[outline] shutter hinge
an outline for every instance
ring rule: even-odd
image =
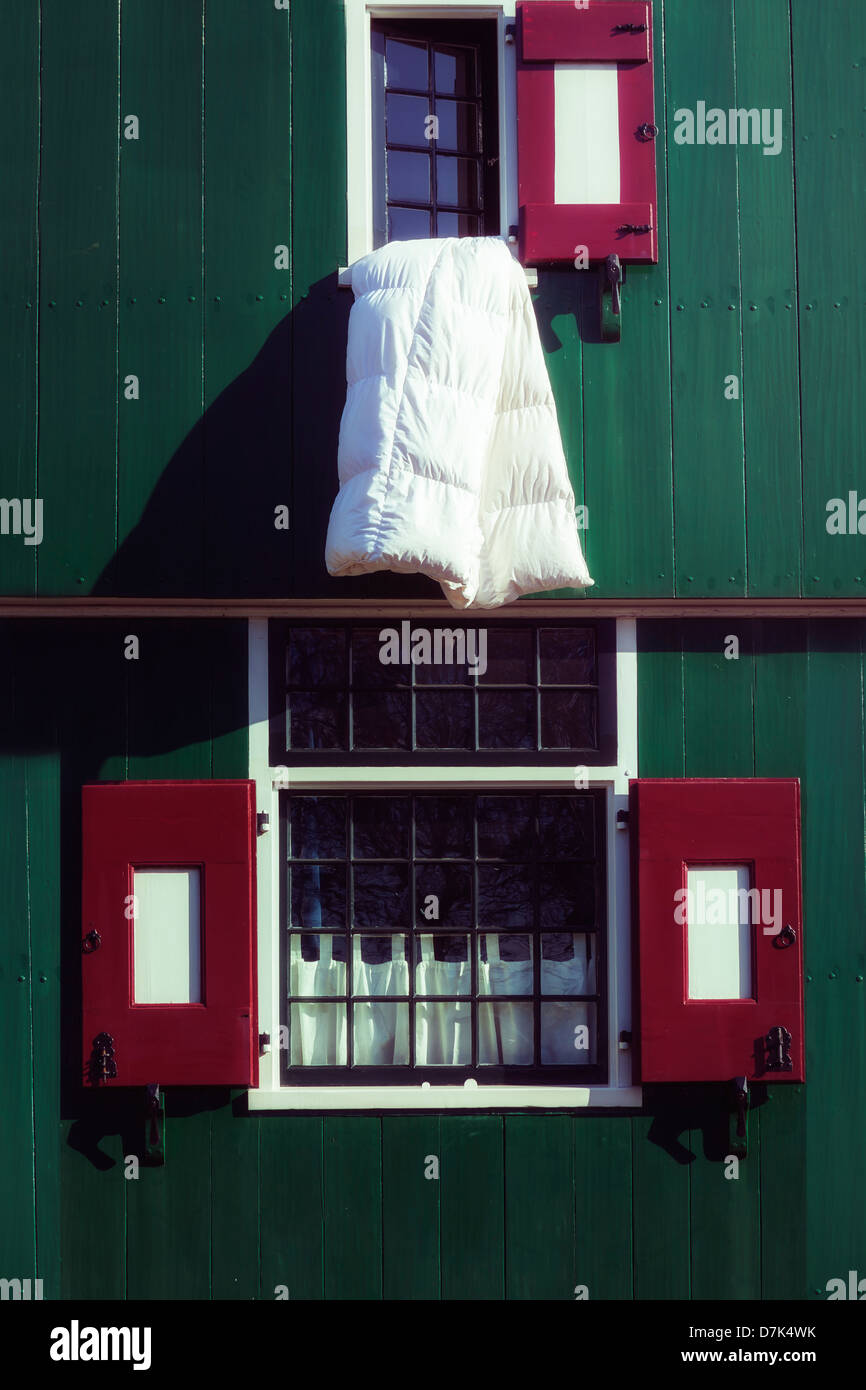
[[[616,828],[619,830],[624,830],[628,829],[630,812],[628,810],[622,809],[616,813]]]
[[[505,41],[506,45],[512,45],[515,43],[516,35],[516,23],[508,23],[505,28]]]
[[[257,835],[261,836],[269,830],[269,814],[266,812],[259,812],[256,816],[256,821]]]

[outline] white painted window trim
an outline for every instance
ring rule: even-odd
[[[251,620],[248,625],[249,705],[249,776],[256,781],[256,811],[269,814],[269,830],[257,840],[257,879],[259,1031],[271,1035],[270,1050],[260,1057],[259,1087],[248,1091],[249,1110],[416,1110],[532,1108],[640,1107],[642,1088],[632,1084],[631,1052],[619,1049],[619,1033],[632,1027],[629,832],[617,829],[616,812],[628,809],[628,779],[638,775],[636,620],[616,619],[617,766],[587,768],[588,785],[606,790],[608,925],[608,1038],[610,1083],[606,1086],[556,1085],[486,1086],[471,1079],[462,1085],[446,1085],[286,1087],[280,1084],[279,1034],[280,1022],[280,957],[279,796],[281,790],[435,787],[470,790],[486,784],[501,787],[565,788],[574,785],[574,764],[558,767],[367,767],[287,769],[271,768],[269,756],[268,620]]]
[[[372,102],[371,81],[370,20],[376,18],[496,18],[498,27],[498,78],[500,186],[500,236],[508,243],[508,229],[518,223],[516,76],[516,46],[505,42],[505,26],[515,19],[515,0],[503,0],[499,3],[481,4],[468,0],[431,0],[411,6],[402,0],[345,0],[346,34],[347,148],[347,187],[348,265],[339,269],[339,284],[349,288],[351,265],[373,250]],[[537,270],[526,271],[529,284],[537,285]]]

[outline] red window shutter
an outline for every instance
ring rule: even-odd
[[[256,1085],[259,1070],[255,983],[255,789],[253,781],[207,781],[107,783],[83,787],[83,927],[82,938],[83,1052],[85,1084],[96,1084],[94,1041],[104,1032],[112,1038],[116,1076],[105,1084]],[[135,1003],[133,887],[135,869],[198,867],[201,887],[201,1003]]]
[[[590,259],[602,259],[614,251],[623,261],[654,262],[658,259],[656,224],[656,179],[651,5],[645,0],[591,0],[587,7],[578,9],[571,0],[525,0],[517,5],[520,42],[517,78],[520,251],[522,263],[574,262],[576,246],[586,246]],[[557,71],[568,65],[617,63],[617,116],[619,159],[619,196],[615,202],[562,201],[557,198],[557,163],[569,160],[568,111],[564,107],[557,126]]]
[[[640,1080],[647,1082],[726,1081],[738,1076],[763,1082],[804,1081],[804,1048],[799,783],[795,780],[638,779],[630,784],[630,829],[632,838],[636,960],[639,995],[635,1032]],[[751,998],[738,999],[688,999],[688,912],[693,909],[699,921],[697,896],[685,899],[688,866],[750,865],[752,887],[769,895],[762,901],[782,908],[778,931],[766,913],[755,923],[750,912]],[[766,1046],[767,1035],[780,1026],[790,1034],[790,1071],[771,1068],[783,1056]]]

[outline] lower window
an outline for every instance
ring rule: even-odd
[[[407,789],[389,793],[281,793],[283,1025],[288,1029],[288,1047],[281,1050],[283,1084],[414,1083],[577,1081],[597,1084],[607,1082],[605,792],[541,792],[485,790],[442,793]]]

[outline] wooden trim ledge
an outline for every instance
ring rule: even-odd
[[[849,598],[730,598],[726,600],[705,598],[581,599],[525,599],[498,609],[455,610],[444,600],[358,599],[248,599],[112,597],[84,598],[0,598],[0,618],[115,618],[248,619],[291,618],[308,620],[334,618],[380,618],[394,621],[404,618],[496,621],[511,618],[665,618],[866,618],[866,596]]]

